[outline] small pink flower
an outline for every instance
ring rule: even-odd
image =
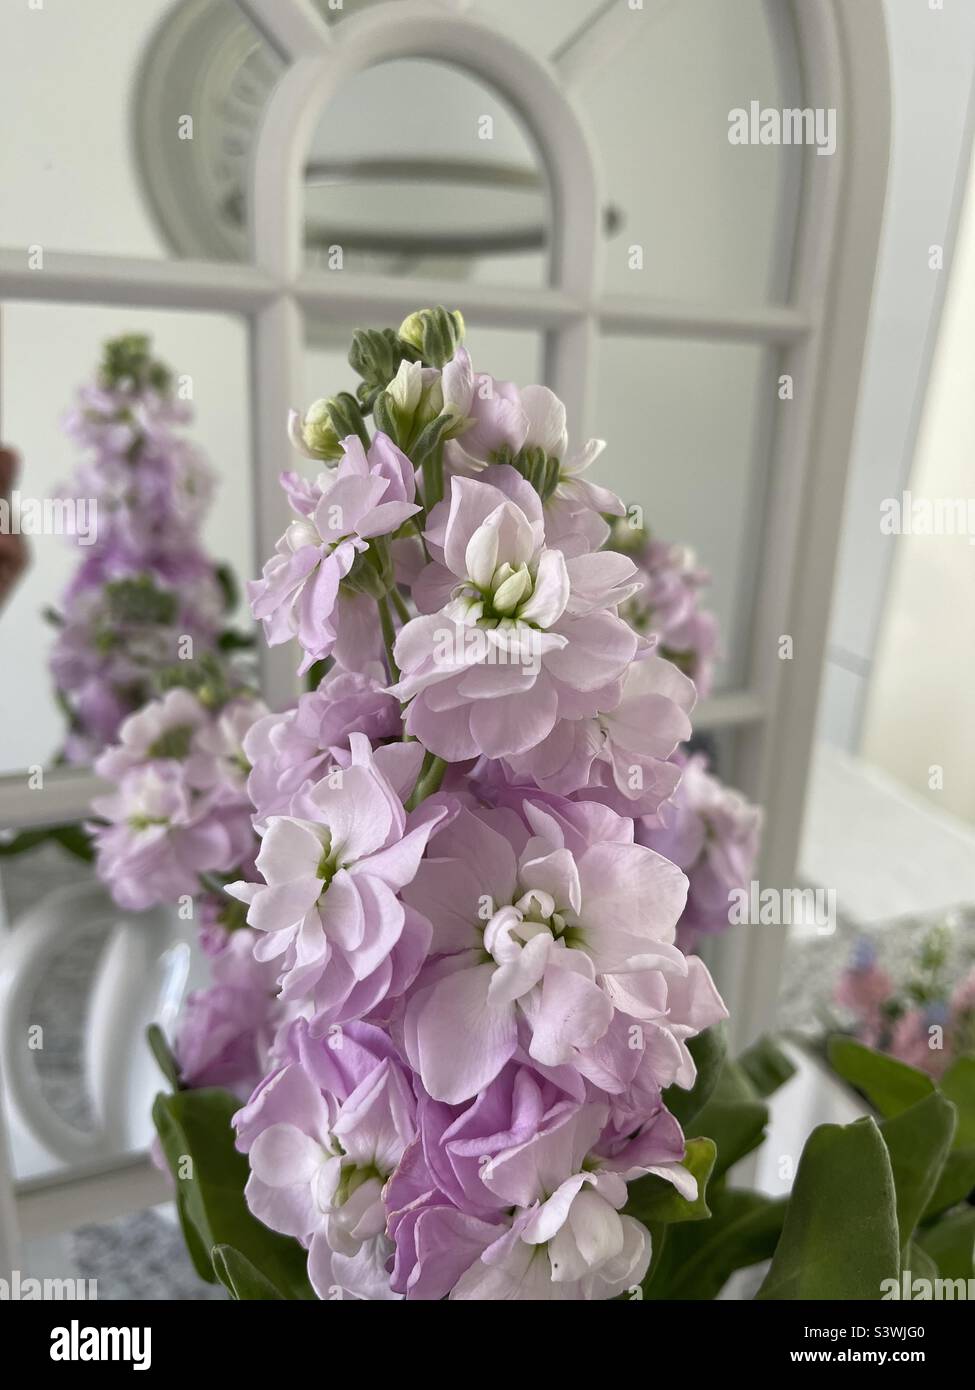
[[[511,811],[461,811],[440,834],[404,896],[433,924],[432,956],[407,1005],[404,1036],[407,1054],[431,1097],[458,1104],[489,1084],[518,1050],[523,1034],[529,1058],[542,1067],[571,1066],[606,1081],[614,1067],[613,1048],[627,1040],[611,1030],[617,1013],[636,1028],[642,1047],[628,1047],[631,1079],[659,1022],[677,1031],[660,1042],[669,1055],[666,1085],[680,1072],[681,1041],[724,1014],[709,1007],[714,987],[698,961],[687,1000],[678,1000],[690,982],[688,961],[673,944],[675,924],[684,905],[687,881],[675,865],[632,841],[632,822],[597,804],[566,803],[563,815],[550,806],[524,804],[525,823]]]
[[[422,614],[401,629],[394,652],[403,677],[392,692],[409,704],[405,726],[425,747],[452,762],[483,755],[492,758],[522,755],[548,737],[561,719],[591,717],[618,704],[626,671],[642,644],[616,613],[616,606],[632,592],[633,563],[607,552],[567,558],[561,550],[547,548],[539,496],[511,467],[493,467],[479,480],[453,478],[448,511],[433,518],[429,542],[441,555],[420,575],[413,593]]]
[[[736,890],[748,890],[758,853],[762,813],[737,792],[726,787],[707,770],[707,760],[702,753],[688,757],[676,756],[673,764],[682,777],[670,804],[662,805],[657,814],[638,821],[636,838],[680,866],[689,877],[688,901],[678,928],[678,942],[685,952],[696,950],[702,937],[722,932],[729,927],[729,905]]]
[[[247,922],[262,935],[254,951],[260,961],[277,960],[283,999],[308,999],[320,1026],[371,1015],[388,999],[397,997],[414,978],[428,948],[431,928],[418,911],[405,906],[397,894],[413,879],[431,831],[444,814],[443,808],[413,817],[409,827],[400,796],[381,769],[364,735],[350,736],[351,766],[334,768],[318,782],[304,786],[292,801],[291,814],[269,817],[256,864],[264,883],[238,882],[227,885],[227,892],[248,904]],[[422,750],[413,745],[398,745],[415,778]]]
[[[359,557],[369,549],[369,541],[392,534],[420,508],[414,503],[415,485],[411,463],[385,435],[378,434],[367,453],[356,435],[343,440],[344,458],[334,471],[320,474],[314,489],[289,481],[292,505],[298,516],[278,543],[275,556],[265,566],[262,579],[248,584],[253,616],[263,621],[268,644],[277,645],[296,636],[305,653],[300,669],[302,673],[335,650],[342,664],[353,669],[377,654],[375,604],[366,596],[341,587]]]

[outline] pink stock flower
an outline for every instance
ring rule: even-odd
[[[668,1087],[691,1088],[697,1072],[688,1041],[728,1015],[705,965],[681,949],[713,920],[717,899],[750,870],[758,817],[681,750],[712,654],[695,596],[697,577],[669,552],[600,550],[622,502],[584,476],[603,444],[569,452],[565,408],[548,389],[475,376],[465,349],[455,348],[463,322],[440,308],[412,315],[400,333],[360,334],[350,361],[361,363],[361,396],[394,437],[336,439],[327,401],[290,423],[296,445],[310,457],[340,460],[312,482],[292,472],[281,478],[295,517],[249,596],[271,645],[298,638],[304,671],[325,660],[328,673],[289,710],[273,713],[244,698],[215,712],[178,690],[131,719],[103,764],[118,789],[100,804],[99,866],[121,901],[147,903],[207,889],[200,916],[214,984],[191,997],[175,1047],[185,1083],[255,1089],[234,1119],[238,1149],[248,1157],[247,1205],[258,1220],[304,1247],[310,1282],[319,1299],[587,1300],[620,1298],[645,1278],[652,1252],[648,1228],[626,1213],[629,1182],[663,1179],[689,1202],[697,1196],[680,1125],[666,1106]]]
[[[701,753],[675,759],[676,770],[683,773],[671,804],[661,806],[657,815],[637,821],[637,839],[677,864],[689,877],[688,901],[678,927],[678,944],[686,953],[695,950],[704,936],[720,933],[729,927],[729,906],[736,889],[747,892],[758,854],[762,813],[737,792],[726,787],[707,770],[707,758]]]
[[[604,801],[622,814],[650,815],[674,794],[680,780],[680,767],[670,759],[677,746],[691,735],[690,713],[697,698],[693,683],[671,664],[650,651],[638,656],[626,672],[618,702],[591,718],[561,720],[547,737],[526,752],[505,759],[515,777],[532,779],[541,790]]]
[[[565,803],[564,815],[530,802],[523,806],[527,825],[512,811],[459,811],[452,823],[441,830],[404,896],[432,923],[431,962],[419,976],[403,1020],[406,1052],[432,1098],[458,1104],[489,1084],[516,1052],[524,1034],[528,1057],[543,1067],[571,1066],[613,1084],[614,1050],[623,1039],[610,1031],[617,1013],[640,1033],[640,1048],[630,1047],[633,1071],[649,1053],[643,1028],[662,1029],[679,1050],[678,1028],[683,1016],[669,1001],[672,984],[688,977],[689,963],[673,944],[674,928],[684,904],[687,880],[673,864],[632,841],[632,822],[597,804]],[[707,971],[695,972],[695,996],[716,1000]],[[718,999],[711,1022],[724,1014]],[[687,1035],[708,1024],[694,1022]]]
[[[625,524],[614,531],[613,538],[638,564],[642,588],[624,607],[624,616],[639,632],[655,634],[659,639],[659,651],[694,681],[700,698],[706,698],[711,692],[718,643],[717,622],[713,614],[701,608],[700,590],[710,582],[710,575],[696,566],[691,552],[687,548],[648,538],[640,551],[634,551],[626,542]]]
[[[215,807],[212,797],[197,798],[187,784],[183,770],[174,763],[152,762],[124,773],[116,790],[93,800],[91,809],[108,824],[92,826],[97,856],[97,872],[122,907],[138,910],[198,893],[201,873],[230,871],[239,863],[251,836],[248,816],[227,818]]]
[[[560,550],[546,548],[539,495],[510,467],[495,467],[483,474],[487,481],[453,478],[449,505],[434,512],[428,539],[438,558],[420,575],[413,592],[422,614],[405,625],[396,641],[395,656],[403,676],[392,692],[409,704],[405,728],[430,750],[451,762],[478,756],[509,757],[525,753],[550,735],[559,720],[589,718],[618,703],[626,670],[640,648],[640,640],[616,614],[616,605],[632,592],[633,563],[606,551],[567,558]]]
[[[415,778],[423,751],[413,744],[373,753],[364,734],[350,735],[351,766],[334,768],[318,782],[303,787],[293,799],[290,814],[269,816],[256,863],[264,883],[238,881],[225,890],[248,905],[247,922],[263,935],[256,948],[258,960],[277,960],[283,999],[307,998],[320,1026],[372,1015],[386,1000],[399,996],[415,976],[428,949],[431,928],[418,911],[404,905],[397,894],[413,879],[431,831],[444,814],[443,808],[406,818],[400,794],[382,769],[384,764],[405,789]]]
[[[605,1102],[572,1102],[527,1067],[511,1067],[464,1109],[449,1108],[421,1097],[417,1115],[418,1132],[387,1188],[388,1232],[395,1245],[390,1285],[409,1300],[496,1298],[551,1300],[609,1298],[643,1278],[651,1249],[645,1228],[618,1213],[626,1200],[626,1183],[651,1172],[674,1184],[689,1201],[696,1197],[697,1182],[683,1166],[684,1142],[679,1125],[661,1108],[636,1136],[621,1141],[612,1134]]]
[[[351,733],[362,733],[372,742],[401,737],[402,729],[399,702],[384,690],[386,679],[378,663],[362,672],[349,672],[336,665],[314,691],[301,696],[296,707],[279,714],[271,714],[253,723],[244,740],[244,753],[251,767],[247,789],[255,808],[255,823],[260,830],[270,815],[287,813],[294,794],[307,782],[317,782],[348,746]]]
[[[275,555],[265,566],[262,579],[248,585],[253,616],[263,621],[268,645],[278,645],[296,636],[305,653],[299,670],[303,672],[334,651],[345,667],[355,668],[379,655],[374,600],[343,585],[358,560],[370,549],[370,542],[393,533],[418,510],[412,464],[386,436],[378,433],[367,453],[356,435],[343,440],[344,458],[333,471],[321,473],[315,485],[307,485],[290,475],[284,479],[292,506],[298,515],[279,542]]]
[[[121,906],[139,909],[199,893],[202,875],[227,873],[251,862],[255,845],[242,767],[238,762],[243,728],[266,711],[262,703],[248,698],[233,701],[215,715],[187,690],[177,688],[128,718],[119,729],[120,743],[103,751],[95,766],[98,774],[117,784],[114,791],[93,800],[92,809],[106,824],[93,826],[97,870]]]
[[[467,416],[473,423],[447,446],[447,461],[456,473],[475,475],[486,463],[511,462],[531,452],[549,466],[543,490],[547,543],[575,554],[600,548],[610,533],[602,514],[622,516],[625,509],[617,494],[582,477],[606,445],[600,440],[590,440],[581,451],[569,454],[565,406],[546,386],[532,385],[523,388],[482,375],[475,375]]]
[[[265,1225],[299,1240],[309,1249],[308,1274],[319,1297],[394,1298],[384,1266],[393,1248],[385,1237],[386,1215],[381,1193],[415,1133],[415,1102],[406,1074],[384,1032],[358,1022],[325,1038],[313,1039],[302,1020],[293,1025],[287,1059],[264,1080],[235,1119],[238,1148],[248,1155],[251,1172],[245,1191],[248,1206]]]

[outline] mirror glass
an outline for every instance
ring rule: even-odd
[[[9,303],[4,309],[2,328],[3,379],[1,404],[4,442],[18,452],[21,470],[11,489],[17,496],[30,564],[0,614],[4,650],[18,656],[8,664],[4,680],[4,719],[0,725],[0,772],[11,772],[37,765],[49,770],[66,755],[74,765],[87,761],[98,744],[71,743],[64,698],[74,709],[83,697],[85,663],[98,650],[122,661],[119,634],[130,630],[121,622],[85,626],[82,596],[75,605],[68,598],[79,586],[99,596],[112,581],[133,577],[129,559],[120,570],[109,529],[119,495],[130,483],[119,449],[89,441],[83,414],[98,405],[90,390],[79,410],[79,389],[94,387],[106,342],[127,334],[148,336],[151,355],[169,368],[180,420],[171,425],[172,497],[202,559],[228,568],[237,589],[253,575],[248,350],[246,321],[233,315],[49,303]],[[156,567],[157,579],[170,592],[187,594],[190,581],[183,569],[165,575]],[[234,611],[213,617],[246,630],[250,621],[239,603]],[[148,503],[141,510],[141,523],[151,527],[153,512]],[[70,631],[57,625],[69,607],[73,616]],[[70,498],[76,485],[80,491],[69,508],[53,500]],[[198,601],[209,606],[211,581]],[[95,566],[100,583],[89,582]]]

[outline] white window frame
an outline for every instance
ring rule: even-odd
[[[605,64],[632,33],[633,14],[621,0],[551,66],[458,4],[394,0],[327,26],[307,0],[236,0],[287,65],[265,109],[251,173],[251,263],[167,261],[48,252],[43,271],[28,269],[26,248],[0,249],[0,298],[238,312],[249,318],[255,549],[269,555],[286,522],[286,502],[276,478],[289,459],[283,423],[290,405],[302,403],[305,312],[344,324],[362,317],[396,323],[421,300],[462,308],[470,323],[545,332],[545,379],[566,403],[574,438],[591,433],[593,365],[600,333],[776,346],[797,396],[776,418],[749,643],[748,677],[740,689],[713,697],[698,708],[695,728],[737,730],[734,779],[767,810],[761,882],[784,887],[793,882],[828,620],[845,481],[886,184],[890,127],[890,93],[882,0],[785,0],[795,25],[806,106],[837,108],[839,140],[832,158],[805,157],[790,302],[731,308],[602,293],[599,236],[600,191],[594,154],[573,94],[592,64]],[[460,66],[498,91],[520,115],[534,140],[548,177],[554,237],[551,286],[514,289],[304,269],[302,167],[316,118],[343,82],[370,65],[401,57],[422,57]],[[166,1186],[142,1155],[15,1185],[0,1132],[0,1267],[16,1267],[18,1242],[165,1201]],[[721,943],[715,962],[741,1044],[771,1023],[785,940],[781,929],[740,928]],[[52,772],[30,796],[20,773],[0,778],[0,826],[21,827],[83,817],[99,781],[85,772]],[[292,651],[261,647],[264,697],[280,708],[297,694]],[[778,638],[792,636],[794,660],[778,660]]]

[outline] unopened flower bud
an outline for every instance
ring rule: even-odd
[[[376,413],[377,425],[386,428],[400,447],[408,453],[427,425],[438,418],[443,408],[443,394],[439,370],[423,367],[420,363],[404,360],[382,398]]]
[[[398,337],[418,354],[423,364],[441,369],[452,358],[463,341],[465,329],[463,317],[458,309],[450,313],[441,307],[419,310],[405,318],[398,331]]]
[[[526,565],[522,564],[515,569],[506,563],[500,567],[496,579],[497,586],[493,592],[492,604],[495,612],[502,615],[514,614],[519,606],[532,590],[531,576]]]
[[[319,460],[335,460],[342,456],[342,449],[331,419],[328,401],[323,398],[314,402],[302,417],[298,411],[292,410],[289,415],[288,428],[289,437],[295,449],[306,457]]]

